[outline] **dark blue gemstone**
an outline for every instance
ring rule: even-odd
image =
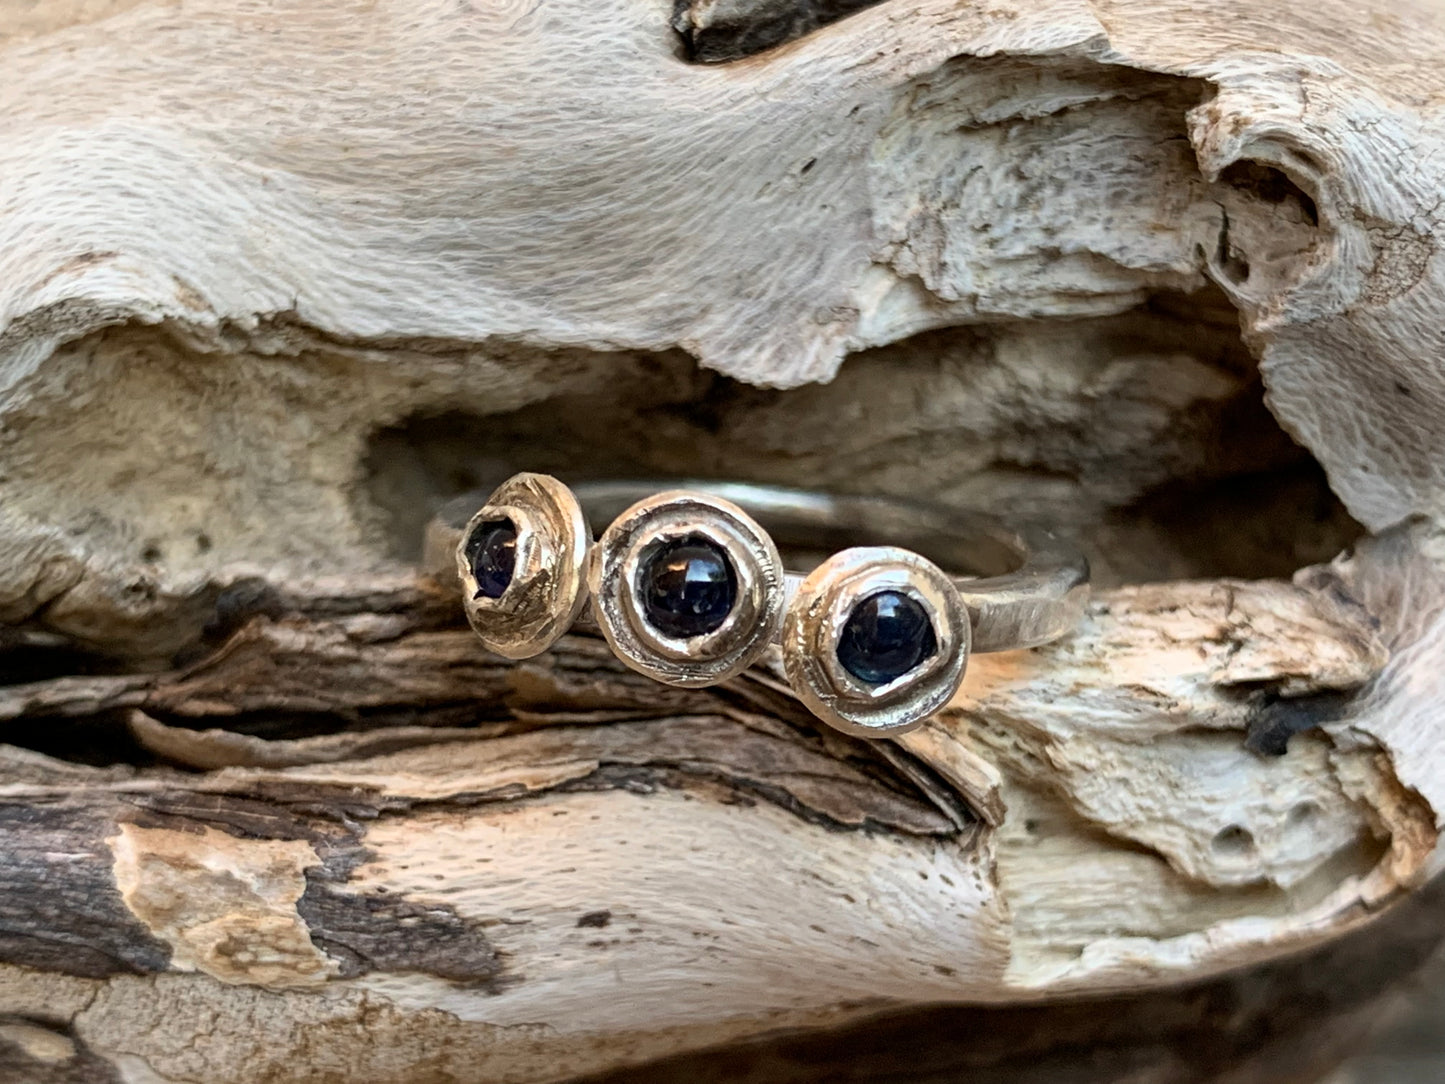
[[[480,523],[469,538],[466,552],[473,575],[478,585],[475,598],[500,598],[511,582],[515,568],[517,533],[513,524],[508,519]]]
[[[865,597],[854,606],[843,627],[837,650],[838,660],[847,671],[863,682],[873,685],[884,685],[908,673],[938,652],[936,636],[927,611],[918,601],[904,593],[886,590]]]
[[[719,628],[731,612],[737,597],[737,579],[734,568],[722,548],[704,537],[694,535],[658,545],[653,552],[645,556],[640,569],[639,591],[647,620],[656,629],[668,637],[685,639],[706,634]]]

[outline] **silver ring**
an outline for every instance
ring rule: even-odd
[[[970,653],[1030,648],[1063,636],[1078,623],[1088,596],[1089,567],[1081,552],[1051,532],[1011,530],[989,515],[894,499],[826,494],[746,483],[613,481],[566,486],[551,476],[522,473],[502,484],[477,511],[475,495],[449,503],[427,527],[425,565],[434,576],[460,585],[469,622],[487,647],[514,660],[541,653],[577,621],[590,597],[592,617],[621,661],[666,684],[691,687],[714,684],[742,671],[777,642],[793,692],[822,720],[849,734],[875,737],[907,733],[948,703],[960,687]],[[587,522],[610,524],[594,544]],[[802,567],[786,568],[779,547]]]

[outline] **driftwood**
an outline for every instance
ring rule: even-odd
[[[1175,1082],[1317,1081],[1355,1047],[1438,956],[1445,717],[1445,262],[1440,258],[1445,27],[1427,6],[999,3],[744,0],[311,4],[89,0],[0,7],[0,852],[0,1081],[153,1084],[617,1080]],[[1036,651],[975,657],[956,703],[914,735],[869,743],[823,729],[790,697],[777,660],[710,690],[670,690],[629,672],[585,632],[520,665],[481,653],[451,595],[417,571],[423,524],[440,501],[516,470],[727,476],[943,499],[1060,527],[1088,548],[1100,589],[1076,635]]]

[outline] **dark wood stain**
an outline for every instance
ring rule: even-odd
[[[0,802],[0,837],[5,841],[0,862],[0,961],[87,978],[164,971],[170,964],[170,949],[128,910],[113,880],[111,852],[104,839],[115,832],[115,799],[75,797],[44,804],[33,799]]]
[[[308,877],[308,887],[296,908],[311,930],[312,943],[340,963],[340,977],[350,978],[376,971],[396,973],[422,972],[457,983],[497,989],[502,970],[498,956],[476,922],[463,918],[450,906],[418,903],[398,896],[353,893],[316,878]]]
[[[1278,757],[1286,754],[1291,736],[1343,719],[1350,709],[1354,698],[1352,693],[1332,691],[1287,698],[1266,694],[1262,696],[1248,718],[1245,744],[1247,748],[1264,756]]]
[[[0,1017],[0,1026],[39,1028],[53,1032],[75,1047],[75,1055],[65,1060],[44,1060],[33,1057],[19,1043],[0,1037],[0,1084],[123,1084],[122,1077],[112,1063],[97,1056],[69,1029],[50,1022],[24,1017],[5,1015]]]
[[[805,36],[818,29],[872,6],[882,0],[788,0],[782,3],[758,3],[745,12],[718,18],[710,6],[690,0],[676,0],[672,26],[681,36],[687,57],[697,63],[720,63],[748,57]]]

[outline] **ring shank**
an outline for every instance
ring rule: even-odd
[[[593,526],[610,522],[639,500],[667,490],[700,491],[731,501],[757,520],[786,555],[803,559],[787,562],[790,598],[807,569],[793,566],[814,564],[838,549],[862,545],[891,545],[912,549],[951,574],[973,621],[972,650],[986,652],[1032,647],[1058,638],[1078,624],[1088,597],[1089,566],[1081,552],[1051,532],[1013,529],[985,514],[890,498],[829,494],[764,485],[703,480],[624,480],[577,483],[572,488]],[[446,505],[428,528],[425,563],[432,573],[454,579],[454,553],[462,528],[485,499],[485,494],[469,494]]]

